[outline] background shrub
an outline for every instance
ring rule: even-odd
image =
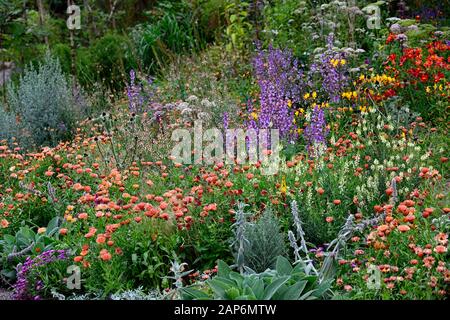
[[[26,69],[17,86],[11,84],[8,88],[8,100],[10,105],[11,111],[17,115],[20,123],[19,127],[23,131],[19,138],[25,147],[48,145],[54,145],[60,140],[69,138],[74,127],[77,119],[81,113],[81,109],[76,104],[69,83],[63,73],[58,60],[47,53],[43,62],[39,64],[37,68],[30,66]]]

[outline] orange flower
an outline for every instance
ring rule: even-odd
[[[332,216],[328,216],[327,218],[326,216],[326,222],[329,223],[333,222],[334,218]]]
[[[319,188],[315,191],[318,191],[316,192],[320,194],[319,195],[325,194],[323,193],[325,192],[323,188]]]
[[[44,227],[40,227],[42,228],[38,228],[37,233],[40,234],[45,233],[46,232],[46,228]]]
[[[389,187],[390,188],[387,188],[385,192],[387,196],[391,196],[393,192],[393,188]]]
[[[100,252],[100,257],[103,261],[107,261],[111,260],[112,256],[106,249],[102,249]]]
[[[337,205],[341,204],[341,200],[337,199],[334,199],[336,200],[333,200],[333,204]]]
[[[68,231],[68,229],[66,228],[62,228],[59,230],[59,234],[62,235],[66,235]]]
[[[0,223],[0,224],[2,227],[3,228],[7,228],[9,226],[9,222],[5,219],[2,219]]]
[[[103,235],[98,235],[96,241],[97,244],[101,244],[105,243],[106,239],[107,238]]]
[[[406,225],[399,225],[397,228],[398,230],[402,232],[406,232],[410,230],[410,227]]]
[[[74,258],[74,262],[80,262],[84,259],[83,258],[82,256],[77,256],[75,257]]]
[[[159,206],[161,210],[165,210],[168,206],[168,204],[164,201],[162,201]]]
[[[233,184],[231,181],[226,181],[225,183],[225,187],[230,188],[234,185]]]
[[[168,220],[169,219],[169,215],[166,213],[164,213],[160,215],[160,219],[161,218],[165,220]]]
[[[88,214],[86,213],[80,213],[79,215],[78,213],[78,218],[81,219],[87,219],[88,218]]]
[[[447,252],[447,248],[446,247],[442,245],[439,245],[434,248],[434,252],[438,253],[439,254],[445,253]]]

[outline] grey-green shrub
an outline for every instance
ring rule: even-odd
[[[278,256],[282,256],[286,254],[286,249],[285,236],[280,230],[280,226],[279,222],[270,209],[266,209],[262,216],[254,224],[248,224],[244,231],[245,237],[247,240],[244,251],[244,265],[257,272],[262,272],[269,268],[273,268],[276,262]]]
[[[17,136],[18,133],[17,128],[16,118],[14,114],[13,113],[6,110],[5,109],[1,104],[0,107],[0,140],[6,140],[10,143],[11,143],[13,138]]]
[[[28,148],[34,146],[51,145],[55,145],[58,141],[69,138],[76,121],[79,117],[81,112],[75,101],[69,84],[62,71],[58,60],[47,54],[42,62],[36,67],[29,65],[21,77],[17,86],[11,84],[8,88],[8,100],[11,110],[19,119],[18,128],[24,133],[19,135],[19,143],[24,147]],[[24,136],[28,137],[26,139],[22,138]]]

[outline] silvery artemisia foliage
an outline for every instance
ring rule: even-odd
[[[278,256],[284,256],[286,253],[285,237],[280,230],[280,224],[278,218],[273,214],[271,210],[267,208],[259,219],[254,223],[250,225],[244,230],[245,236],[248,242],[244,251],[244,262],[246,266],[257,272],[262,272],[269,268],[273,268],[276,262]]]
[[[156,290],[152,290],[148,292],[144,291],[143,287],[138,287],[137,289],[121,291],[114,294],[110,295],[109,300],[162,300],[166,297],[162,293]],[[52,295],[55,299],[60,300],[75,300],[79,301],[86,300],[105,300],[100,293],[95,295],[89,294],[74,294],[67,296],[63,294],[59,293],[52,289]]]
[[[6,139],[10,144],[13,140],[13,138],[18,136],[17,123],[15,115],[11,112],[7,112],[1,104],[0,107],[0,140]]]
[[[18,127],[22,132],[19,137],[24,137],[21,142],[27,147],[36,146],[47,144],[54,145],[60,140],[69,137],[71,132],[75,126],[75,122],[80,113],[80,109],[77,105],[69,84],[62,71],[58,60],[47,54],[43,62],[35,68],[31,65],[27,67],[17,86],[11,85],[8,88],[8,102],[12,113],[16,115],[18,119]]]

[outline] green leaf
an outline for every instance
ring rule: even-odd
[[[277,273],[280,275],[291,275],[293,269],[290,262],[285,257],[281,256],[280,255],[277,259],[276,266]]]
[[[60,217],[58,216],[56,217],[54,217],[48,224],[46,230],[46,234],[51,237],[52,236],[59,230],[59,221]]]
[[[218,262],[218,276],[228,278],[231,271],[232,271],[231,269],[224,261],[220,260]]]
[[[307,282],[308,281],[300,281],[296,283],[288,288],[283,297],[284,300],[298,300],[303,291],[306,286]]]
[[[288,281],[290,277],[288,276],[283,276],[275,280],[269,285],[266,288],[264,292],[264,295],[263,299],[266,300],[270,300],[275,293],[284,283]]]
[[[225,290],[225,298],[229,299],[230,300],[236,300],[236,298],[240,296],[240,290],[234,287],[228,288],[230,289]]]
[[[9,234],[5,235],[4,234],[4,239],[6,243],[10,244],[14,244],[15,242],[15,237],[11,235],[7,235]]]
[[[229,277],[230,279],[235,281],[237,285],[241,287],[242,283],[244,279],[244,277],[238,273],[233,271],[232,270],[229,274]]]
[[[253,285],[252,287],[252,291],[254,292],[256,299],[261,300],[263,299],[264,293],[264,281],[261,279],[257,279]]]
[[[182,295],[183,299],[202,299],[202,300],[211,298],[209,296],[209,295],[204,292],[193,288],[186,287],[184,288],[180,288],[180,291]]]
[[[234,14],[230,16],[230,22],[233,23],[237,20],[237,15]]]
[[[216,278],[209,280],[208,283],[208,284],[218,298],[224,298],[226,295],[226,291],[232,287],[232,285],[230,285]]]
[[[310,296],[317,290],[313,290],[306,292],[304,295],[300,296],[301,297],[297,300],[310,300]]]

